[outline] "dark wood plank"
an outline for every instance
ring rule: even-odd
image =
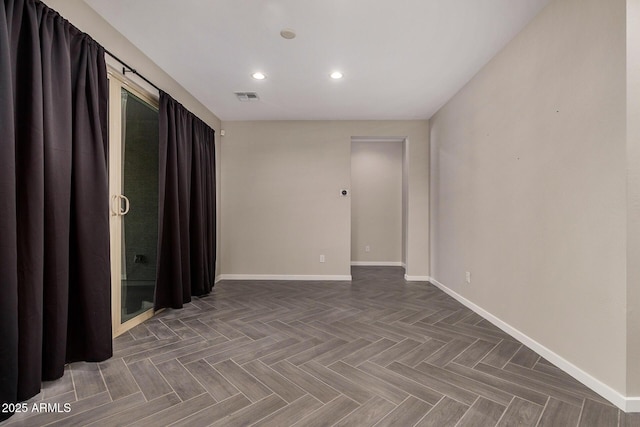
[[[125,426],[152,415],[158,412],[178,404],[181,402],[175,393],[171,393],[148,401],[149,402],[142,402],[138,405],[122,411],[108,417],[108,419],[103,419],[87,425],[95,427],[108,425],[113,426]]]
[[[181,400],[185,401],[206,392],[204,388],[200,384],[184,367],[184,366],[174,359],[156,366],[169,384],[180,398]]]
[[[98,365],[93,363],[77,362],[70,365],[72,377],[78,399],[79,400],[107,391],[106,386],[104,382]]]
[[[577,406],[581,406],[583,401],[582,397],[567,390],[527,378],[527,377],[490,366],[480,362],[474,369],[482,372],[516,384],[531,388],[533,390],[556,398],[562,400],[567,403]]]
[[[362,405],[333,426],[336,427],[352,427],[350,426],[366,427],[375,425],[380,420],[393,410],[396,406],[388,401],[378,396],[374,396],[374,397]]]
[[[411,339],[405,339],[392,347],[376,356],[375,356],[368,360],[372,362],[382,366],[386,366],[395,361],[399,358],[403,356],[408,352],[417,347],[422,343]]]
[[[417,423],[415,427],[454,427],[464,415],[469,408],[469,406],[460,403],[447,397],[445,397],[433,407],[421,421]]]
[[[612,426],[616,426],[618,422],[618,409],[610,405],[605,405],[586,398],[585,400],[580,419],[579,427],[589,427]]]
[[[277,394],[287,402],[290,403],[298,399],[307,393],[306,392],[272,369],[258,360],[255,360],[242,366],[245,370],[271,390]]]
[[[221,418],[218,416],[210,417],[207,424],[202,424],[214,427],[243,426],[250,425],[270,415],[280,409],[286,406],[286,402],[279,397],[273,394],[257,402],[243,408],[239,410],[235,410],[232,414],[214,423],[211,423],[211,419],[216,419]],[[191,426],[191,424],[185,424],[185,426]]]
[[[270,389],[260,382],[254,377],[234,362],[230,360],[226,360],[217,364],[213,365],[214,368],[247,397],[251,402],[256,402],[274,393]]]
[[[408,397],[408,393],[374,376],[353,367],[340,361],[328,366],[331,369],[354,383],[359,385],[381,397],[397,405],[403,402]]]
[[[69,417],[50,424],[49,426],[60,427],[85,426],[94,422],[111,416],[123,411],[128,410],[141,404],[146,402],[142,393],[139,392],[134,394],[113,402],[109,402],[80,413],[75,413]]]
[[[446,369],[474,380],[491,386],[540,405],[545,405],[549,396],[531,388],[524,387],[516,382],[508,381],[498,377],[453,363],[451,363],[444,368]]]
[[[131,395],[140,391],[140,389],[123,360],[120,358],[106,360],[99,365],[107,388],[113,400],[117,400],[123,397]]]
[[[422,418],[432,409],[432,405],[429,404],[410,395],[405,401],[392,411],[375,426],[380,427],[388,426],[390,427],[401,426],[411,426],[417,423]]]
[[[147,401],[150,401],[166,394],[173,392],[173,390],[165,380],[157,369],[147,358],[138,362],[128,365],[128,367],[133,377],[143,393]]]
[[[372,357],[383,352],[397,344],[397,342],[384,338],[367,346],[343,358],[342,361],[351,365],[356,366],[368,360]]]
[[[199,412],[216,404],[215,401],[209,394],[205,393],[196,397],[180,403],[166,409],[159,411],[154,414],[131,423],[129,425],[133,427],[164,426],[174,423]],[[250,402],[244,398],[248,405]]]
[[[270,366],[276,371],[292,382],[312,395],[323,403],[327,403],[337,397],[340,393],[331,387],[309,374],[303,371],[299,368],[285,361],[282,361]]]
[[[477,399],[478,395],[444,381],[429,376],[420,371],[406,366],[396,362],[388,365],[388,369],[406,377],[406,378],[427,386],[462,403],[470,405]]]
[[[433,339],[429,339],[428,341],[416,347],[402,356],[397,359],[397,361],[408,366],[414,367],[421,362],[431,356],[436,352],[446,345],[447,343]]]
[[[431,404],[436,404],[444,395],[428,387],[422,385],[401,375],[369,362],[366,362],[358,366],[359,369],[394,386],[399,389],[404,391],[414,396]]]
[[[274,343],[278,341],[270,337],[265,337],[257,340],[241,344],[233,348],[228,348],[205,358],[207,362],[213,365],[217,363],[231,359],[237,356],[241,356],[248,352],[257,352],[265,348],[269,348]]]
[[[338,348],[346,344],[348,342],[338,338],[334,339],[320,344],[286,359],[289,362],[297,366],[313,360],[318,357],[322,355]]]
[[[515,354],[511,359],[510,363],[531,369],[535,366],[540,357],[537,353],[527,347],[523,345]]]
[[[453,339],[444,346],[429,357],[425,361],[433,365],[442,367],[444,366],[457,357],[465,350],[471,345],[468,341],[462,341],[455,339]]]
[[[619,421],[620,427],[640,427],[640,413],[625,413],[620,410],[620,423]]]
[[[237,355],[233,357],[234,362],[240,365],[268,355],[294,345],[300,342],[299,340],[292,338],[286,338],[275,342],[269,345],[263,346],[252,351],[247,351],[241,354]]]
[[[543,410],[543,407],[519,398],[514,398],[507,408],[496,427],[520,426],[524,427],[529,426],[535,426],[537,423]]]
[[[323,366],[315,362],[309,362],[301,366],[302,369],[311,375],[359,403],[363,403],[373,397],[373,394],[363,386],[359,384],[357,384],[338,374],[334,371]]]
[[[235,395],[225,400],[213,405],[209,406],[204,409],[182,419],[171,425],[173,427],[202,427],[209,426],[215,420],[221,420],[228,416],[233,414],[242,409],[250,406],[251,402],[243,395]]]
[[[457,426],[462,427],[477,427],[494,426],[501,417],[505,409],[505,407],[499,404],[480,397],[469,409],[458,423]]]
[[[570,426],[577,426],[580,416],[581,408],[566,403],[554,398],[550,398],[544,409],[538,424],[539,427]]]
[[[220,373],[204,360],[199,360],[186,365],[185,367],[198,381],[213,398],[219,402],[240,393],[238,389],[226,379]]]
[[[309,394],[305,394],[304,396],[281,409],[264,418],[252,426],[254,427],[274,427],[291,426],[323,406],[323,404]]]
[[[299,421],[298,425],[308,427],[317,427],[330,426],[342,419],[357,408],[358,408],[358,404],[352,400],[342,395],[334,399],[306,417]]]
[[[312,338],[312,339],[304,341],[286,348],[283,348],[277,351],[266,356],[261,357],[259,360],[268,365],[271,365],[279,362],[303,352],[323,343],[324,342],[317,338]]]
[[[495,344],[482,340],[477,340],[456,357],[452,361],[458,364],[469,367],[473,367],[475,365],[487,355],[495,346]]]
[[[514,395],[486,384],[438,367],[427,363],[421,363],[414,368],[434,379],[440,380],[456,386],[506,406],[512,401]]]
[[[321,364],[325,366],[329,365],[371,344],[371,342],[367,340],[361,338],[354,341],[338,347],[323,354],[315,358],[314,361]]]
[[[500,342],[497,346],[482,359],[482,363],[491,366],[498,368],[503,368],[521,347],[521,344],[511,341],[504,340]]]

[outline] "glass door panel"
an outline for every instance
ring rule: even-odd
[[[127,213],[122,215],[121,234],[121,316],[120,323],[122,324],[153,308],[153,302],[156,279],[158,223],[158,110],[123,87],[121,89],[121,194],[125,196],[122,200],[126,205],[120,208]]]

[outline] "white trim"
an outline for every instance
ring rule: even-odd
[[[376,137],[366,136],[351,136],[351,142],[400,142],[398,143],[405,142],[407,136],[380,136]]]
[[[443,291],[508,334],[512,336],[579,381],[612,403],[625,412],[640,412],[640,397],[626,397],[606,384],[597,379],[546,347],[477,305],[444,285],[433,278],[429,281]]]
[[[401,263],[401,267],[403,267],[406,271],[407,265],[406,267],[406,263],[402,262]]]
[[[405,274],[403,278],[407,281],[431,282],[431,277],[429,276],[412,276]]]
[[[221,274],[216,278],[216,282],[223,280],[253,280],[257,281],[262,280],[283,280],[290,281],[294,280],[303,281],[352,281],[352,275],[269,275],[261,274],[263,275],[253,274]]]
[[[640,413],[640,397],[626,397],[626,404],[624,409],[623,410],[628,413]]]
[[[397,267],[403,266],[402,262],[396,262],[374,261],[351,261],[351,266],[399,266]]]

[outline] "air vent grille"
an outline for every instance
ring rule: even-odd
[[[259,96],[254,92],[235,92],[235,94],[239,101],[244,102],[255,101],[259,100]]]

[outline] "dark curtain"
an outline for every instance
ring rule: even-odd
[[[209,293],[214,284],[216,253],[215,237],[216,216],[215,193],[215,164],[214,131],[167,94],[160,91],[159,122],[160,130],[159,153],[159,220],[158,269],[155,302],[155,309],[166,307],[180,308],[193,297]]]
[[[38,393],[43,380],[53,380],[62,376],[65,363],[79,360],[100,361],[112,356],[111,323],[107,150],[107,113],[108,91],[103,48],[37,0],[4,0],[0,7],[0,201],[0,372],[0,403],[22,401]],[[11,414],[0,414],[0,421]]]

